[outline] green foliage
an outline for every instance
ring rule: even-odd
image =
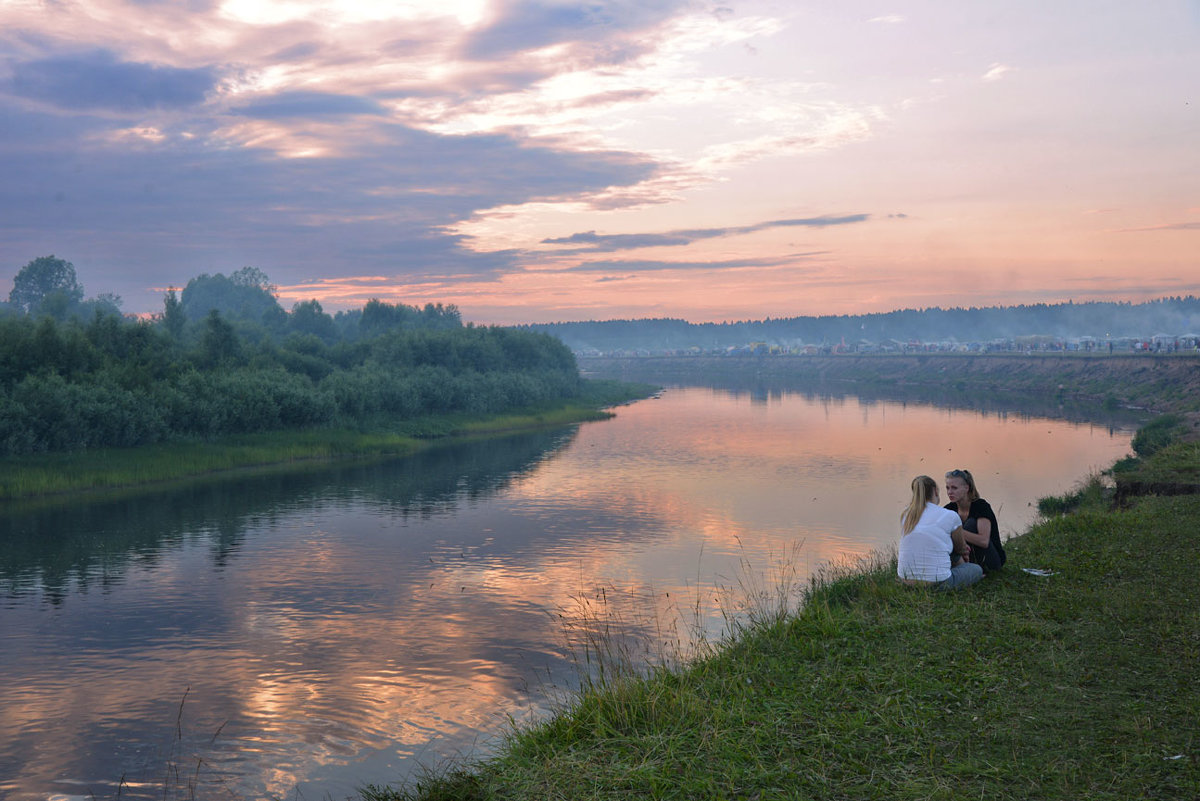
[[[209,311],[205,321],[204,331],[201,342],[201,347],[204,363],[211,368],[238,361],[242,353],[242,345],[231,324],[223,319],[216,308]]]
[[[1145,458],[1153,455],[1167,445],[1176,440],[1186,428],[1183,418],[1176,414],[1165,414],[1157,417],[1138,430],[1132,441],[1132,447],[1139,456]]]
[[[1137,431],[1131,443],[1138,456],[1127,456],[1117,461],[1104,475],[1093,475],[1073,491],[1064,495],[1043,498],[1038,501],[1038,511],[1046,517],[1081,511],[1102,511],[1114,505],[1125,505],[1134,496],[1188,494],[1200,491],[1200,441],[1188,437],[1189,422],[1183,415],[1163,414],[1152,420]],[[1112,481],[1105,483],[1104,476],[1111,477]]]
[[[9,303],[25,313],[35,314],[41,311],[61,319],[65,317],[71,306],[82,301],[84,291],[77,279],[74,264],[51,255],[37,258],[29,262],[16,275],[9,296]]]
[[[441,415],[493,415],[560,404],[578,398],[583,387],[572,352],[550,335],[502,328],[463,326],[457,307],[434,304],[415,307],[372,300],[361,310],[330,316],[315,299],[295,304],[290,315],[279,306],[269,277],[257,268],[245,267],[228,275],[199,275],[179,293],[168,290],[159,322],[135,322],[119,316],[120,299],[109,294],[81,304],[83,293],[70,263],[49,255],[32,261],[16,277],[10,308],[38,315],[0,315],[0,456],[103,448],[324,426],[405,428],[415,420]]]
[[[337,336],[333,318],[324,312],[322,306],[316,299],[303,302],[299,302],[294,305],[288,320],[288,329],[298,334],[314,336],[327,343],[331,343],[336,340]]]
[[[182,304],[175,289],[170,287],[164,299],[163,325],[171,337],[177,341],[181,339],[187,319],[186,313],[183,311]]]
[[[180,299],[183,313],[189,320],[204,320],[214,310],[227,320],[271,328],[286,316],[273,293],[273,288],[259,270],[257,276],[247,272],[255,268],[244,268],[228,278],[219,272],[215,275],[202,274],[190,280],[183,290]]]
[[[372,298],[362,309],[340,312],[334,317],[335,325],[344,341],[369,340],[391,331],[434,330],[454,330],[462,327],[461,316],[455,305],[427,304],[423,309],[402,304],[390,304]]]
[[[215,308],[208,311],[197,337],[182,340],[161,324],[134,322],[99,313],[88,324],[22,317],[0,318],[0,455],[121,447],[182,439],[209,439],[236,434],[330,426],[399,428],[416,419],[445,414],[490,415],[550,406],[579,397],[583,386],[570,351],[548,335],[489,327],[419,328],[387,331],[371,340],[329,343],[325,337],[337,338],[332,322],[316,302],[297,305],[302,323],[278,345],[267,339],[251,341]],[[429,306],[435,319],[444,322],[445,310]]]
[[[1049,496],[1038,499],[1037,506],[1039,513],[1045,517],[1049,517],[1071,513],[1081,509],[1100,511],[1108,507],[1112,500],[1112,491],[1105,486],[1102,476],[1097,474],[1090,476],[1072,491],[1060,496]]]

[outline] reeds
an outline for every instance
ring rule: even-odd
[[[686,670],[750,631],[774,625],[795,612],[811,589],[801,570],[802,542],[793,542],[783,554],[767,553],[765,567],[757,566],[739,541],[740,551],[732,577],[718,576],[716,581],[698,581],[682,595],[656,591],[652,586],[621,588],[611,583],[577,591],[570,597],[568,605],[554,613],[562,629],[565,648],[577,670],[581,693],[603,692],[622,681]]]
[[[226,779],[201,755],[184,753],[184,710],[190,691],[190,686],[184,690],[176,712],[173,737],[162,759],[162,774],[160,779],[130,779],[128,773],[122,774],[112,797],[113,801],[123,801],[132,797],[144,799],[154,798],[163,801],[203,801],[207,799],[227,799],[231,801],[244,801],[243,797],[233,790]],[[207,742],[211,747],[225,727],[223,722]],[[97,796],[92,792],[92,801],[98,801]]]

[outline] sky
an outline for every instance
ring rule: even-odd
[[[1200,0],[1015,0],[876,2],[645,0],[85,0],[0,0],[0,294],[29,260],[52,253],[73,263],[89,297],[113,291],[130,313],[161,312],[163,293],[197,276],[254,266],[271,277],[284,307],[315,297],[328,312],[359,307],[372,298],[413,305],[456,303],[466,321],[487,324],[667,317],[696,322],[1084,300],[1141,300],[1200,291]]]

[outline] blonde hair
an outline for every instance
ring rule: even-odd
[[[966,485],[968,490],[968,500],[973,502],[981,497],[972,474],[968,470],[962,469],[957,469],[946,472],[945,477],[948,479],[952,477],[957,477],[962,479]]]
[[[902,519],[902,534],[906,535],[914,529],[924,511],[926,505],[938,492],[937,484],[930,476],[920,475],[913,479],[911,484],[912,492],[912,497]]]

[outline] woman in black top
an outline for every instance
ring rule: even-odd
[[[981,565],[986,572],[999,569],[1006,562],[1006,554],[1001,542],[996,517],[989,503],[980,497],[974,480],[968,470],[952,470],[945,474],[947,496],[950,500],[944,507],[956,511],[962,520],[965,537],[971,551],[970,561]]]

